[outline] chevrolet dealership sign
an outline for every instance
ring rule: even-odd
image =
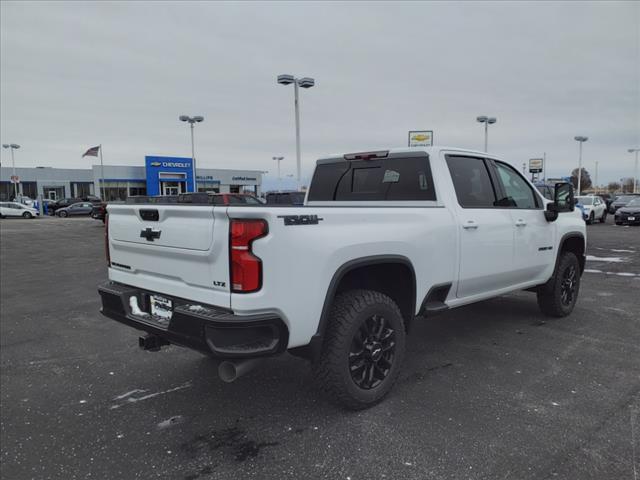
[[[427,147],[433,145],[433,131],[409,131],[408,142],[408,147]]]
[[[155,167],[174,168],[191,168],[191,163],[189,162],[163,162],[153,161],[149,163],[149,166]]]

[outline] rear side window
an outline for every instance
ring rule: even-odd
[[[427,155],[416,157],[406,157],[343,161],[318,165],[314,173],[309,194],[309,201],[387,201],[436,200],[435,190],[432,179],[429,159]]]
[[[472,157],[454,156],[447,156],[446,160],[452,179],[459,204],[464,208],[493,208],[496,201],[496,194],[486,165],[484,159]]]

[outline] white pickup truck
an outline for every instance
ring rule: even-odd
[[[154,350],[171,343],[201,351],[221,361],[218,370],[223,380],[231,381],[256,363],[255,359],[287,352],[310,359],[322,390],[339,403],[351,409],[365,408],[381,400],[397,380],[405,351],[405,339],[412,323],[450,309],[518,290],[534,291],[543,314],[560,317],[571,314],[575,304],[585,261],[586,226],[574,206],[572,186],[557,183],[553,202],[545,199],[521,173],[504,161],[485,153],[445,147],[407,148],[331,156],[318,160],[304,206],[215,206],[208,194],[190,194],[169,198],[133,198],[126,204],[109,204],[106,240],[109,281],[99,287],[103,315],[148,333],[139,339],[141,348]]]

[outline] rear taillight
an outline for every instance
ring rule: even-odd
[[[105,213],[105,254],[108,267],[110,267],[110,260],[109,239],[109,215]]]
[[[262,281],[262,264],[260,259],[252,253],[252,245],[253,241],[268,234],[268,225],[266,221],[259,219],[232,219],[230,225],[230,264],[231,290],[235,293],[246,293],[258,291],[261,287]]]

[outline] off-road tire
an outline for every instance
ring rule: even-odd
[[[314,375],[320,388],[329,398],[333,402],[352,410],[358,410],[370,407],[381,401],[393,386],[399,375],[405,351],[405,328],[401,312],[393,300],[380,292],[368,290],[352,290],[338,295],[334,301],[324,336],[323,346],[319,358],[313,366]],[[356,379],[352,377],[352,364],[354,356],[353,349],[362,344],[362,352],[369,354],[367,361],[371,362],[376,351],[367,350],[361,336],[366,329],[382,318],[384,322],[380,330],[387,326],[387,333],[391,329],[393,346],[388,349],[392,356],[389,364],[387,358],[387,350],[382,350],[385,357],[383,367],[389,370],[377,385],[364,388],[356,383]],[[382,373],[376,369],[371,371],[376,375]],[[353,374],[359,376],[356,372],[363,371],[358,368]]]
[[[562,252],[553,275],[547,283],[539,287],[537,293],[537,299],[540,310],[547,316],[560,317],[568,316],[573,310],[579,293],[581,272],[578,259],[574,253],[570,252]],[[565,289],[571,288],[571,299],[567,301]],[[573,280],[568,278],[573,271]]]

